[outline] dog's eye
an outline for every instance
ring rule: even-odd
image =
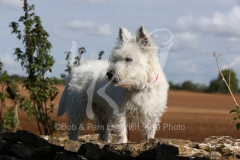
[[[126,62],[131,62],[132,60],[132,58],[128,57],[126,58],[125,59]]]

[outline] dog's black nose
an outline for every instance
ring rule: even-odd
[[[108,78],[108,79],[112,79],[112,78],[114,74],[112,71],[108,71],[110,72],[106,72],[108,73],[106,74]]]

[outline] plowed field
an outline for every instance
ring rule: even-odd
[[[235,123],[230,124],[231,119],[233,116],[233,114],[229,114],[229,111],[235,108],[235,104],[229,94],[214,94],[198,93],[183,91],[169,91],[168,106],[167,112],[163,115],[162,122],[159,126],[159,129],[156,134],[156,137],[189,139],[190,140],[199,142],[203,141],[205,137],[214,136],[232,136],[240,138],[240,131],[236,131],[235,127]],[[20,112],[19,116],[21,124],[21,128],[32,132],[38,134],[37,126],[35,121],[33,120],[29,122],[27,120],[27,116],[24,112]],[[67,119],[66,115],[59,117],[56,116],[57,109],[55,109],[54,113],[51,115],[52,119],[57,121],[60,124],[67,124]],[[130,131],[130,141],[138,141],[142,140],[139,131]],[[58,86],[60,92],[57,98],[54,102],[57,106],[62,92],[65,86]],[[94,131],[90,129],[82,134],[94,133]],[[240,95],[236,95],[236,99],[240,104]],[[27,94],[23,89],[20,93]],[[65,131],[59,131],[55,133],[64,132]]]

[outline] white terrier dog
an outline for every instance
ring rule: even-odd
[[[58,116],[60,116],[66,112],[68,117],[68,124],[72,127],[69,132],[69,138],[72,140],[78,140],[79,128],[88,118],[94,118],[99,128],[99,139],[105,141],[110,141],[110,132],[109,127],[110,125],[116,135],[115,143],[127,143],[127,124],[135,122],[139,122],[144,138],[147,139],[154,138],[155,134],[160,118],[166,109],[168,83],[160,66],[158,56],[158,48],[149,36],[142,25],[136,32],[136,37],[131,35],[125,28],[120,28],[119,35],[117,43],[110,56],[109,63],[105,61],[87,61],[80,66],[73,69],[66,81],[66,87],[61,98],[58,109]]]

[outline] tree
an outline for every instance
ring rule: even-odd
[[[4,84],[2,79],[3,71],[3,63],[1,62],[1,58],[0,61],[0,77],[1,75],[0,82],[0,90],[1,88],[0,95],[0,122],[2,118],[2,111],[3,113],[2,109],[4,106],[5,96],[3,91],[4,89]]]
[[[224,77],[228,83],[230,87],[230,88],[233,92],[237,92],[238,88],[238,80],[236,75],[236,71],[235,73],[234,71],[229,69],[224,69],[226,70],[222,70],[222,73]],[[224,85],[223,90],[224,93],[227,93],[228,91],[228,89],[226,85]],[[219,73],[218,78],[219,80],[222,79],[220,74]]]
[[[238,130],[240,130],[240,108],[234,96],[229,83],[230,83],[230,79],[231,78],[228,79],[229,81],[227,81],[223,73],[220,68],[219,63],[219,57],[223,54],[217,55],[216,54],[214,51],[213,55],[215,58],[219,72],[219,75],[221,75],[217,78],[221,77],[219,78],[222,78],[222,80],[225,84],[232,97],[234,102],[235,102],[236,106],[236,109],[231,110],[230,113],[234,113],[236,115],[232,118],[231,122],[236,121],[237,121],[236,128]],[[229,72],[229,77],[232,77],[231,76],[231,69]]]
[[[169,81],[169,86],[170,90],[180,90],[181,88],[180,84],[174,84],[173,82]]]
[[[218,78],[214,80],[211,81],[208,89],[206,90],[209,92],[228,93],[228,89],[227,87],[222,80],[222,78],[219,72]],[[238,80],[236,76],[236,74],[233,70],[225,69],[226,70],[222,70],[222,73],[224,77],[225,78],[227,83],[229,84],[230,88],[232,91],[233,92],[237,92],[238,90]]]
[[[66,67],[65,72],[67,72],[68,75],[72,70],[73,66],[74,67],[80,66],[80,64],[82,53],[83,55],[86,51],[84,47],[82,47],[78,49],[78,54],[74,59],[73,65],[72,63],[71,65],[71,60],[72,56],[71,58],[72,53],[70,51],[66,52],[65,53],[67,54],[65,59],[67,62],[67,66],[66,64],[67,69]],[[67,76],[65,73],[62,73],[60,76],[61,76],[61,78],[65,79]]]
[[[68,74],[71,72],[72,68],[71,59],[71,54],[72,54],[69,50],[68,52],[64,52],[67,54],[65,60],[67,60],[67,66],[66,64],[67,69],[66,67],[65,72],[69,73]],[[61,78],[65,79],[67,76],[65,73],[63,73],[59,76],[61,76]]]
[[[25,78],[25,77],[17,75],[18,74],[12,74],[14,75],[10,75],[10,78],[17,82],[22,82]]]
[[[196,85],[194,84],[190,81],[186,81],[184,82],[183,82],[181,87],[183,90],[196,91],[197,89]]]
[[[48,40],[49,34],[46,32],[41,24],[41,20],[39,16],[35,15],[34,10],[34,5],[29,5],[27,0],[23,1],[24,6],[23,8],[24,12],[24,16],[21,16],[18,21],[19,23],[11,21],[10,26],[12,29],[12,34],[17,34],[17,39],[22,40],[25,49],[20,48],[16,48],[14,54],[17,58],[15,59],[20,62],[22,67],[26,72],[28,76],[26,78],[23,82],[23,86],[29,93],[29,98],[23,97],[21,99],[21,106],[27,113],[30,118],[36,118],[37,124],[40,134],[52,134],[54,127],[53,128],[54,123],[48,115],[53,112],[54,108],[54,104],[50,103],[49,102],[55,99],[58,93],[58,89],[54,86],[56,79],[55,77],[52,78],[46,77],[46,73],[50,72],[52,71],[52,67],[55,62],[53,58],[49,53],[51,49],[52,45]],[[21,22],[25,27],[19,27]],[[21,28],[24,28],[22,31]]]
[[[99,52],[99,55],[98,60],[101,60],[104,53],[103,49],[102,51]]]
[[[18,84],[10,79],[10,78],[6,72],[7,76],[7,78],[5,92],[7,96],[8,99],[12,101],[11,102],[9,106],[6,107],[8,107],[5,111],[4,115],[3,116],[3,130],[8,131],[12,131],[16,132],[20,127],[20,125],[18,117],[18,104],[20,96],[18,88]]]
[[[209,87],[207,88],[207,92],[216,93],[222,93],[223,91],[224,84],[223,84],[221,80],[217,79],[213,80],[211,80],[210,83]]]
[[[82,47],[78,49],[78,54],[75,58],[74,65],[74,67],[80,66],[80,63],[82,54],[86,53],[86,49],[83,47]]]
[[[5,131],[15,131],[17,130],[19,125],[18,114],[18,103],[20,96],[18,93],[18,87],[16,83],[10,78],[7,72],[3,70],[3,64],[0,59],[0,89],[1,87],[0,96],[0,131],[4,130]],[[5,104],[5,100],[9,98],[12,102],[10,106],[6,106]],[[3,108],[6,107],[4,115],[3,112]]]

